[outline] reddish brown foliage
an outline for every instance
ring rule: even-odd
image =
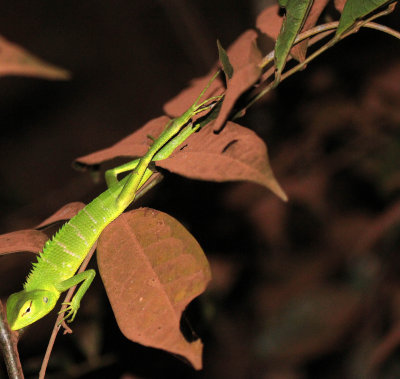
[[[42,232],[35,230],[23,230],[19,231],[13,232],[6,234],[0,235],[0,254],[6,254],[18,252],[28,252],[39,253],[44,245],[48,238],[47,235]]]
[[[179,198],[176,206],[197,234],[197,229],[212,247],[208,252],[215,279],[204,302],[207,313],[207,329],[211,336],[206,354],[205,375],[209,377],[324,377],[328,376],[369,377],[377,372],[396,372],[396,365],[390,362],[399,343],[399,294],[397,241],[399,175],[398,170],[399,155],[396,134],[399,117],[398,86],[399,68],[397,64],[381,70],[387,63],[387,56],[377,62],[374,69],[366,68],[371,59],[372,43],[368,40],[369,51],[360,58],[357,44],[352,47],[358,52],[353,64],[340,71],[322,65],[298,87],[277,90],[278,102],[258,110],[257,131],[266,141],[273,141],[273,166],[291,200],[286,205],[250,182],[226,188],[215,197],[195,191],[200,184],[194,185],[190,200]],[[127,337],[145,345],[158,347],[186,357],[198,369],[201,365],[201,342],[186,342],[179,330],[180,315],[188,302],[204,290],[210,275],[206,258],[188,232],[170,216],[144,209],[128,213],[112,224],[102,237],[99,260],[100,269],[119,326]],[[159,162],[158,166],[191,178],[217,181],[246,180],[266,186],[282,198],[287,197],[272,174],[265,144],[254,132],[226,120],[236,112],[237,99],[248,100],[258,89],[261,56],[254,30],[244,32],[227,50],[235,74],[224,90],[221,79],[214,82],[205,97],[225,92],[225,101],[217,121],[195,134],[168,159]],[[135,157],[144,154],[152,141],[148,136],[157,137],[170,118],[164,116],[153,120],[115,145],[78,159],[82,165],[95,165],[117,157]],[[173,117],[178,116],[191,105],[215,70],[210,75],[193,81],[191,86],[165,105],[166,112]],[[282,22],[277,6],[272,6],[260,14],[256,24],[260,31],[276,40]],[[315,1],[303,30],[312,26],[325,8],[327,0]],[[5,243],[11,251],[32,249],[39,243],[22,240]],[[43,227],[74,213],[73,207],[59,212],[38,226]],[[97,306],[92,316],[96,337],[104,328],[99,317],[102,306]],[[304,59],[306,46],[306,41],[290,53],[300,60]],[[170,207],[171,192],[183,194],[176,188],[165,196],[163,207]],[[215,210],[222,206],[231,212],[224,220]],[[345,2],[335,0],[334,4],[340,12]],[[354,82],[355,76],[362,74],[366,77]],[[202,219],[204,209],[211,212]],[[188,249],[189,254],[183,252],[182,244]],[[270,79],[269,72],[262,79]],[[38,235],[29,230],[27,235]]]
[[[157,163],[158,166],[187,177],[198,179],[221,182],[226,181],[237,181],[242,180],[251,181],[267,187],[283,200],[288,199],[276,180],[270,167],[265,144],[254,132],[235,123],[228,122],[223,130],[218,134],[213,133],[213,124],[206,127],[198,133],[193,135],[187,140],[187,144],[167,159]]]
[[[141,208],[123,215],[111,224],[100,237],[98,247],[98,259],[99,269],[118,324],[123,334],[132,341],[148,346],[160,348],[185,357],[197,369],[202,368],[202,341],[187,342],[180,330],[181,314],[191,300],[203,292],[211,277],[208,262],[196,240],[192,236],[180,223],[167,214],[146,208]]]
[[[64,80],[69,79],[70,75],[68,71],[62,69],[45,62],[34,56],[24,49],[17,45],[7,41],[4,37],[0,36],[0,76],[14,75],[38,77],[53,80]]]

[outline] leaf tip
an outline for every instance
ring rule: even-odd
[[[277,196],[283,201],[287,203],[289,199],[286,193],[285,192],[276,180],[274,180],[269,186],[268,188]]]
[[[217,38],[217,45],[219,57],[220,62],[222,66],[222,68],[228,79],[231,79],[233,75],[234,71],[234,69],[225,50],[222,46],[219,40]]]
[[[203,354],[203,345],[202,340],[198,339],[190,343],[191,350],[191,354],[185,356],[189,361],[192,365],[194,369],[199,370],[203,369],[203,362],[202,358]]]

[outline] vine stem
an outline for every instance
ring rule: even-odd
[[[232,121],[242,116],[244,111],[245,111],[272,89],[273,89],[282,81],[296,72],[300,70],[311,61],[328,49],[335,43],[333,39],[309,56],[302,62],[297,65],[291,69],[285,72],[281,75],[279,83],[275,81],[273,81],[267,85],[264,89],[251,99],[249,103],[232,117]],[[310,37],[311,35],[319,33],[319,34],[324,33],[322,38],[326,36],[326,33],[330,33],[334,31],[338,24],[338,22],[334,22],[325,25],[325,28],[321,28],[322,24],[319,28],[314,28],[306,33],[302,33],[297,40],[296,38],[294,45]],[[321,35],[316,35],[316,37],[310,41],[311,45],[315,43],[321,39]],[[274,51],[273,51],[267,55],[271,56],[270,61],[274,60]],[[268,75],[272,75],[275,71],[273,67],[268,71]]]
[[[307,39],[316,35],[319,35],[326,32],[331,31],[336,29],[339,23],[340,22],[336,21],[316,26],[298,35],[294,41],[293,46]],[[259,65],[260,69],[266,67],[269,63],[273,61],[275,57],[275,51],[273,50],[263,58]],[[313,39],[312,44],[316,43],[320,39]]]
[[[0,349],[2,352],[6,366],[9,378],[16,379],[23,379],[24,377],[20,361],[17,347],[18,337],[18,333],[11,331],[6,320],[6,315],[2,304],[0,301]]]
[[[295,73],[301,70],[310,62],[344,38],[358,31],[362,27],[368,28],[383,32],[392,36],[400,40],[400,32],[386,26],[370,21],[371,20],[381,16],[386,15],[392,11],[392,7],[389,8],[361,23],[355,28],[338,38],[333,38],[324,45],[310,55],[303,61],[294,67],[288,70],[281,75],[279,82],[273,81],[270,83],[261,91],[251,99],[247,105],[235,114],[232,118],[232,121],[242,116],[245,111],[271,90],[275,88],[279,83]],[[311,46],[334,31],[340,22],[332,22],[315,27],[299,35],[295,40],[293,46],[313,36],[310,42]],[[263,68],[273,61],[275,56],[275,51],[272,51],[260,62],[259,67]],[[263,76],[264,81],[266,79],[274,73],[274,67],[271,67]]]
[[[396,31],[391,28],[377,23],[371,22],[370,22],[362,26],[364,27],[380,31],[390,35],[395,38],[400,39],[400,32]]]

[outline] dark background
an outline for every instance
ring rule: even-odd
[[[208,292],[189,307],[185,320],[205,342],[204,371],[198,372],[166,353],[139,346],[125,339],[117,328],[99,277],[86,297],[73,328],[75,335],[58,337],[47,377],[161,378],[165,377],[202,378],[334,378],[399,377],[397,338],[400,318],[399,203],[400,42],[380,33],[364,29],[321,56],[304,71],[287,80],[265,100],[253,107],[239,123],[255,130],[267,142],[274,172],[291,199],[285,205],[264,189],[252,184],[218,184],[192,181],[170,175],[140,203],[167,212],[182,222],[196,236],[210,260],[214,276]],[[226,47],[255,22],[256,15],[265,6],[258,1],[84,1],[26,1],[4,3],[0,9],[0,34],[47,61],[72,71],[72,81],[59,82],[13,77],[0,79],[0,124],[3,132],[0,141],[0,226],[3,233],[34,226],[70,201],[88,201],[105,189],[104,182],[94,184],[89,174],[72,170],[71,162],[77,157],[111,145],[162,112],[162,105],[187,85],[188,81],[207,72],[217,57],[216,38]],[[43,355],[52,319],[47,318],[29,329],[19,344],[26,377],[35,377]],[[19,288],[28,269],[31,255],[2,257],[0,265],[3,298]],[[399,28],[399,11],[381,20],[383,24]],[[338,17],[331,6],[330,16]]]

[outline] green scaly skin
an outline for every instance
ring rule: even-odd
[[[170,156],[175,149],[190,135],[198,129],[198,125],[194,126],[189,122],[194,115],[210,108],[210,101],[219,100],[222,96],[211,97],[198,105],[201,98],[211,83],[216,77],[218,72],[211,80],[192,106],[179,117],[171,121],[150,147],[148,152],[141,158],[107,172],[106,179],[109,188],[86,206],[75,216],[65,224],[61,228],[45,245],[26,280],[22,291],[12,294],[7,301],[7,318],[11,329],[16,330],[23,328],[42,318],[54,308],[62,292],[82,282],[78,290],[65,310],[66,314],[64,320],[73,321],[80,306],[81,299],[89,287],[95,276],[95,271],[91,269],[75,274],[78,269],[105,227],[120,215],[134,200],[138,190],[146,183],[152,174],[148,166],[153,161],[164,159]],[[128,171],[133,171],[120,181],[117,180],[116,174]]]

